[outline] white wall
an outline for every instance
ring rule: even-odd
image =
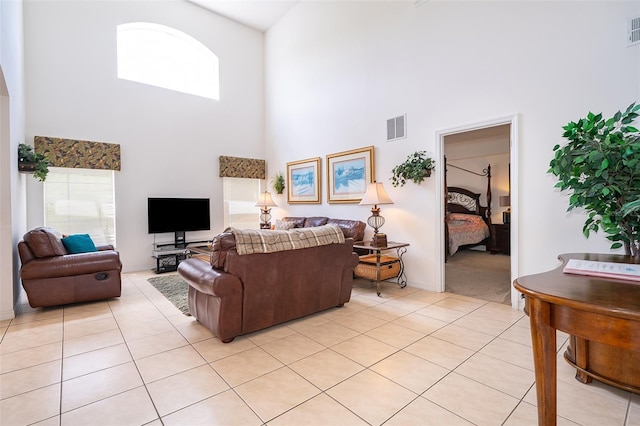
[[[20,292],[18,273],[19,263],[17,253],[17,243],[24,233],[26,225],[26,211],[25,184],[26,176],[19,174],[17,170],[17,145],[24,140],[25,114],[23,39],[23,1],[0,1],[0,183],[0,320],[14,317],[14,304]]]
[[[218,175],[218,155],[264,158],[263,34],[228,20],[184,1],[30,1],[25,2],[25,27],[27,95],[27,139],[31,144],[35,135],[120,143],[122,152],[122,170],[116,173],[117,244],[125,271],[141,270],[155,266],[151,256],[153,236],[147,234],[147,196],[211,197],[212,232],[187,233],[187,238],[210,238],[223,228],[222,183]],[[176,28],[199,40],[214,52],[220,59],[220,102],[117,79],[116,28],[118,24],[137,21],[152,22]],[[34,181],[29,183],[29,228],[43,224],[42,185]],[[158,241],[173,241],[173,234],[158,235]]]
[[[585,241],[581,231],[584,216],[578,213],[566,214],[567,199],[553,188],[554,179],[546,173],[554,144],[562,143],[561,126],[593,110],[610,116],[640,97],[640,46],[626,47],[625,20],[640,13],[639,2],[427,2],[416,8],[412,2],[301,2],[265,34],[266,111],[266,150],[270,176],[288,162],[321,155],[324,169],[326,154],[353,148],[375,145],[376,180],[383,181],[395,204],[382,208],[388,238],[412,244],[405,256],[409,284],[429,289],[437,288],[435,269],[439,268],[437,203],[435,179],[394,189],[389,183],[390,170],[415,150],[436,151],[436,131],[519,114],[519,163],[510,166],[519,172],[519,211],[514,213],[521,224],[518,239],[520,275],[546,270],[557,264],[556,255],[563,252],[586,251],[607,252],[609,245],[601,235]],[[290,206],[274,209],[274,216],[322,214],[342,218],[367,219],[368,209],[354,205],[330,205],[323,201],[322,205]],[[407,112],[408,138],[395,142],[385,143],[385,119]]]

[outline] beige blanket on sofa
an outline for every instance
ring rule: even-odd
[[[344,243],[345,239],[342,230],[337,225],[331,224],[321,226],[308,228],[294,228],[290,230],[259,230],[230,228],[227,230],[233,233],[236,243],[236,251],[240,255],[259,253],[269,253],[281,251],[298,249],[331,244]]]

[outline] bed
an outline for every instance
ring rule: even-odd
[[[491,167],[490,163],[481,173],[448,163],[446,155],[444,161],[444,180],[445,198],[444,202],[445,212],[445,260],[454,254],[461,248],[469,248],[479,245],[484,245],[488,251],[493,246],[493,241],[491,221],[491,203],[492,199],[491,178]],[[466,173],[487,178],[487,189],[486,194],[487,206],[482,206],[480,202],[481,194],[461,187],[447,185],[447,171],[449,166]]]
[[[447,187],[446,198],[447,196],[445,223],[445,240],[447,257],[451,256],[457,252],[460,248],[468,248],[479,245],[485,245],[488,249],[491,239],[491,229],[490,208],[481,206],[479,199],[480,195],[464,188],[456,187]]]

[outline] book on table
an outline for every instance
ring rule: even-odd
[[[619,279],[636,281],[640,281],[640,265],[636,264],[608,262],[576,259],[570,259],[565,266],[563,270],[564,273]]]

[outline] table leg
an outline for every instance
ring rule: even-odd
[[[381,295],[380,287],[381,275],[381,250],[377,250],[379,251],[376,251],[376,278],[377,296],[380,297]]]
[[[556,331],[550,324],[551,311],[550,304],[535,298],[529,298],[528,302],[534,359],[537,401],[538,407],[538,426],[551,426],[556,425],[557,406],[556,393],[557,386],[556,343]]]
[[[407,250],[405,247],[401,247],[396,250],[398,261],[400,266],[399,273],[397,278],[397,282],[401,289],[407,286],[407,280],[405,271],[404,267],[404,263],[402,257]]]

